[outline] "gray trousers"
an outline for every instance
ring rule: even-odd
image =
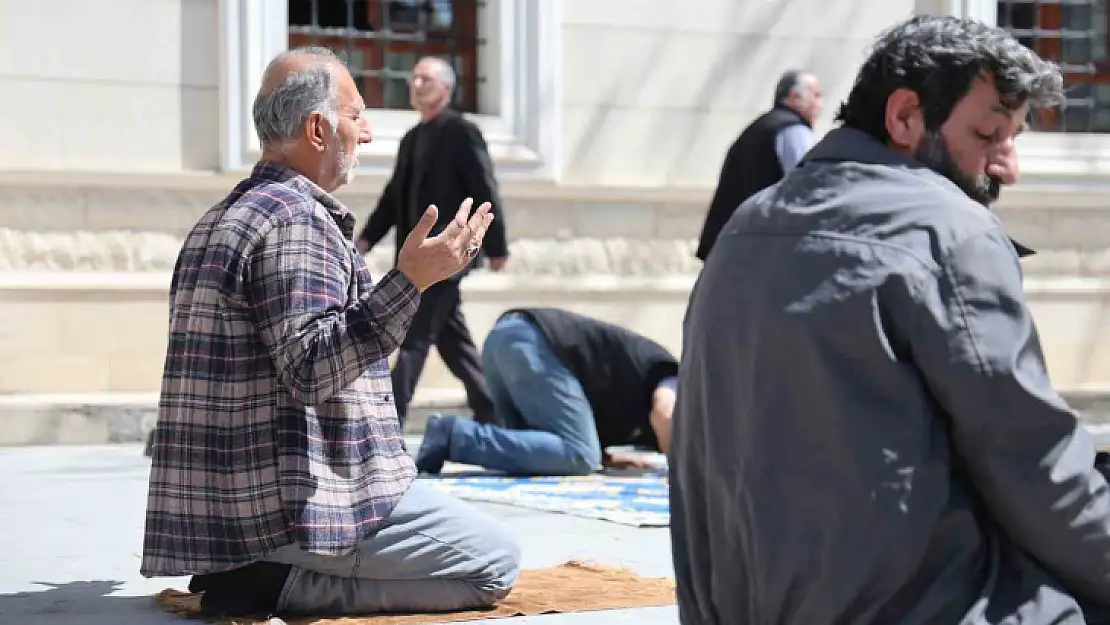
[[[294,544],[278,549],[266,559],[293,566],[279,599],[278,611],[285,614],[349,615],[389,612],[448,611],[489,606],[509,593],[519,574],[520,554],[518,545],[504,526],[494,518],[417,480],[404,495],[383,527],[371,537],[363,541],[353,553],[339,557],[310,554]]]

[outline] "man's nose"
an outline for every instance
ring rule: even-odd
[[[988,151],[988,160],[992,163],[1003,163],[1012,157],[1016,147],[1014,138],[1008,137],[992,145]]]
[[[358,134],[358,140],[360,144],[370,143],[372,140],[372,135],[369,123],[366,118],[363,117],[359,119]]]

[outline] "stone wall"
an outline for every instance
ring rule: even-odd
[[[147,393],[156,391],[164,352],[169,275],[185,231],[237,181],[232,176],[92,176],[50,180],[32,175],[0,174],[0,349],[7,357],[0,365],[0,393]],[[677,353],[681,348],[681,324],[689,289],[700,265],[692,255],[709,195],[708,190],[583,188],[508,182],[503,188],[513,258],[502,276],[479,271],[464,282],[464,311],[479,343],[501,311],[517,305],[556,305],[618,323],[654,338]],[[1103,234],[1108,213],[1100,194],[1066,193],[1030,186],[1008,191],[1001,213],[1013,235],[1041,252],[1025,262],[1028,292],[1056,383],[1069,388],[1110,387],[1110,242]],[[363,217],[373,208],[382,180],[362,178],[339,195]],[[458,385],[434,356],[420,388],[426,393],[458,392]],[[391,237],[368,258],[377,276],[390,267]]]
[[[178,234],[121,230],[60,232],[52,231],[28,231],[0,228],[0,272],[162,272],[171,271],[183,238]],[[569,277],[584,276],[691,276],[699,270],[700,262],[693,257],[697,239],[609,237],[516,238],[510,244],[511,261],[504,272],[509,275]],[[1110,252],[1109,248],[1081,250],[1044,249],[1024,263],[1027,276],[1110,277]],[[393,248],[391,242],[375,248],[367,258],[372,273],[379,275],[392,266]]]
[[[183,236],[202,213],[225,195],[239,179],[230,175],[162,176],[78,175],[59,180],[49,175],[0,173],[0,271],[164,271],[171,268]],[[692,252],[710,196],[709,189],[654,189],[558,186],[553,184],[508,182],[502,188],[513,259],[506,270],[513,275],[571,276],[590,275],[693,275],[699,268]],[[1110,213],[1102,188],[1026,186],[1007,190],[998,209],[1011,234],[1041,252],[1024,263],[1028,274],[1059,276],[1110,276],[1110,239],[1105,235]],[[373,208],[384,180],[364,177],[338,194],[363,220]],[[393,239],[391,234],[370,258],[376,272],[388,267]]]
[[[183,239],[178,234],[116,230],[99,232],[83,231],[70,232],[28,231],[0,228],[0,271],[41,272],[160,272],[171,271]],[[599,238],[552,238],[518,238],[510,243],[511,262],[505,272],[510,275],[535,276],[564,276],[628,275],[635,276],[686,275],[695,274],[701,263],[694,258],[695,239],[636,239],[625,237]],[[374,249],[367,257],[372,273],[378,276],[393,265],[393,247],[390,242]]]

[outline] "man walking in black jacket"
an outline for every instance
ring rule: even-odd
[[[712,248],[722,227],[739,205],[757,192],[776,183],[800,160],[813,144],[814,139],[812,127],[822,108],[822,95],[820,83],[813,75],[792,70],[783,74],[775,88],[774,107],[750,124],[729,149],[721,171],[717,189],[712,200],[699,240],[696,256],[704,262]]]
[[[411,104],[420,114],[421,122],[405,134],[400,143],[395,169],[366,225],[354,243],[363,254],[378,243],[392,227],[397,238],[396,250],[428,206],[453,207],[469,196],[477,204],[490,201],[495,219],[484,240],[480,256],[487,256],[491,270],[501,271],[509,258],[503,209],[486,143],[476,126],[448,107],[455,82],[454,70],[440,58],[423,58],[415,67],[410,85]],[[479,355],[461,310],[460,280],[478,261],[477,257],[472,265],[451,279],[438,283],[423,293],[418,312],[398,353],[392,376],[396,407],[402,425],[431,346],[435,345],[446,366],[464,384],[469,405],[477,422],[487,422],[495,419],[493,405],[482,374]],[[440,221],[432,231],[433,236],[447,226],[452,218],[450,211],[442,210]]]

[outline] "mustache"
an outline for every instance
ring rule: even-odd
[[[985,194],[990,202],[997,201],[1000,196],[1001,190],[1001,182],[999,178],[988,174],[986,177],[986,186],[984,190]]]

